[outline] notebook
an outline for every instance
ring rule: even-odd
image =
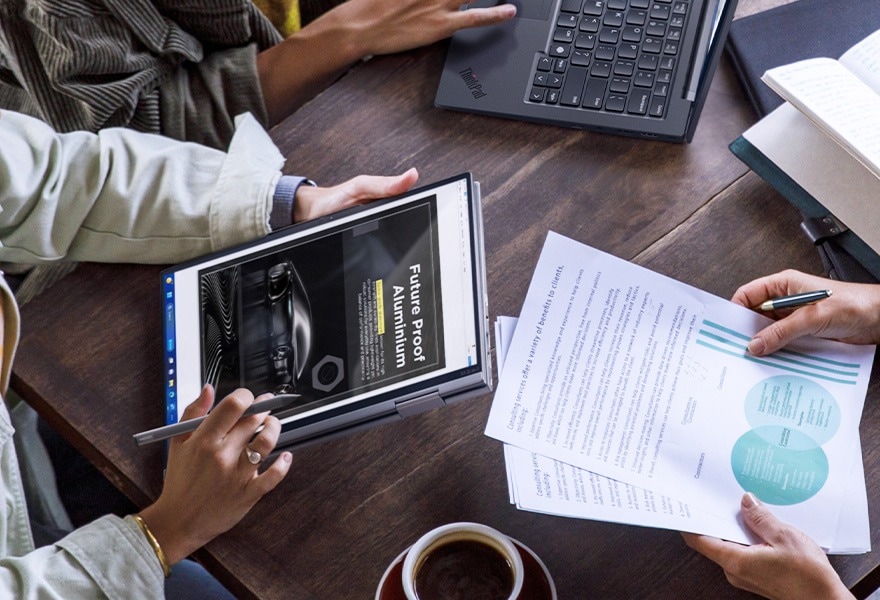
[[[218,401],[237,387],[246,387],[257,395],[263,392],[300,394],[299,400],[276,414],[283,424],[278,447],[282,448],[398,419],[490,391],[492,383],[487,320],[487,303],[479,186],[468,173],[395,197],[280,230],[259,241],[169,268],[161,273],[161,295],[164,308],[164,395],[166,424],[175,423],[206,382],[215,386]]]
[[[435,101],[438,107],[674,142],[691,142],[738,0],[512,0],[518,11],[515,18],[499,26],[461,30],[452,37]],[[468,8],[497,4],[499,0],[482,0],[469,4]]]

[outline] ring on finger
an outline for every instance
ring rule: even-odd
[[[253,465],[258,465],[263,459],[262,455],[259,452],[255,451],[248,447],[245,447],[245,451],[247,458],[248,462]]]

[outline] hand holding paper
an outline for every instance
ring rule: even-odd
[[[824,547],[850,551],[867,549],[867,508],[847,511],[865,517],[854,527],[837,523],[844,500],[863,506],[865,496],[857,432],[874,349],[809,338],[771,357],[754,357],[745,350],[751,337],[770,323],[767,318],[706,293],[551,233],[540,259],[501,375],[486,433],[518,448],[685,504],[691,510],[713,516],[690,530],[735,539],[726,529],[738,528],[740,542],[749,538],[736,522],[737,506],[744,489],[753,492],[787,521],[806,531]],[[569,490],[578,493],[586,480],[569,477]],[[673,518],[660,527],[685,528]],[[730,526],[718,528],[710,522],[720,519]]]

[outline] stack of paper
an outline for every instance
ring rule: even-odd
[[[805,531],[831,553],[849,553],[870,551],[867,503],[858,429],[875,347],[850,345],[812,338],[797,341],[769,358],[748,355],[745,344],[770,321],[752,311],[550,232],[518,320],[501,317],[495,325],[501,375],[485,433],[504,442],[511,501],[523,510],[701,533],[744,543],[754,541],[737,518],[742,492],[751,491],[784,520]]]

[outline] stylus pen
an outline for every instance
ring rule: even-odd
[[[758,308],[763,311],[770,311],[787,308],[797,308],[832,296],[832,290],[819,290],[815,291],[786,296],[773,299],[763,302]]]
[[[152,429],[133,435],[134,440],[138,446],[169,439],[174,436],[194,431],[207,415]],[[242,417],[258,413],[281,409],[291,404],[300,398],[300,394],[281,394],[271,398],[253,403],[249,408],[244,411]]]

